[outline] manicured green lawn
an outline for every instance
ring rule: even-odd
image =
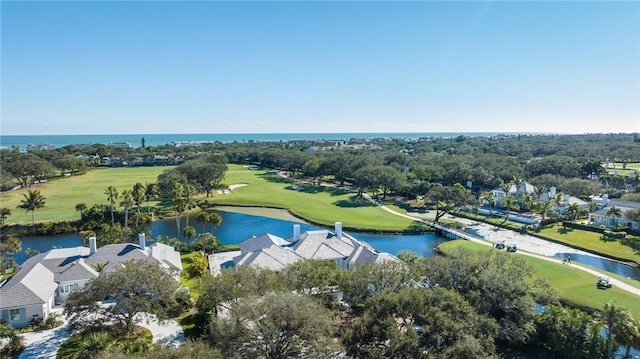
[[[191,252],[189,253],[181,254],[181,259],[183,267],[180,280],[182,286],[189,288],[191,296],[195,299],[200,295],[196,291],[199,278],[192,277],[187,273],[190,273],[189,268],[192,262],[192,259],[194,256],[199,254],[199,252]]]
[[[412,221],[395,216],[384,211],[363,199],[357,198],[354,193],[343,191],[339,189],[324,187],[313,187],[303,184],[299,184],[302,188],[294,189],[295,183],[291,183],[275,174],[269,174],[265,171],[253,171],[242,166],[230,165],[225,180],[226,184],[247,184],[247,186],[236,188],[230,195],[217,195],[212,199],[213,203],[224,205],[261,206],[288,209],[292,214],[318,224],[331,226],[337,221],[341,221],[346,229],[363,229],[397,231],[404,231],[411,227]]]
[[[600,310],[610,299],[615,299],[617,303],[626,307],[636,318],[640,318],[640,297],[627,292],[615,287],[605,290],[596,289],[597,277],[573,267],[554,263],[541,259],[522,255],[521,257],[529,264],[536,269],[536,275],[548,280],[554,288],[558,291],[560,300],[566,304],[591,310]],[[482,253],[494,250],[494,248],[463,240],[456,240],[443,243],[439,248],[445,252],[461,247],[475,252]],[[611,277],[620,278],[613,274],[607,274]],[[635,286],[640,287],[636,280]],[[627,284],[634,282],[626,280]]]
[[[135,183],[139,182],[143,184],[146,182],[153,183],[157,182],[157,176],[163,171],[172,167],[136,167],[134,168],[108,168],[91,170],[84,174],[69,177],[35,185],[29,188],[5,192],[0,195],[0,206],[10,209],[12,214],[6,219],[6,224],[19,223],[31,224],[31,212],[27,213],[22,209],[17,208],[23,198],[22,194],[31,189],[41,190],[42,195],[46,198],[45,207],[35,211],[35,221],[42,221],[79,220],[79,213],[75,211],[75,206],[79,203],[84,203],[89,207],[97,203],[108,204],[107,198],[104,192],[107,187],[113,185],[121,192],[126,189],[131,189]]]
[[[606,241],[602,240],[602,234],[582,230],[567,228],[559,224],[555,224],[541,229],[538,234],[552,239],[557,241],[607,255],[631,261],[636,263],[640,263],[640,252],[636,252],[631,246],[622,244],[620,241]],[[640,238],[627,236],[630,241],[636,241],[640,242]]]

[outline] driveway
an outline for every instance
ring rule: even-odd
[[[64,318],[65,324],[57,328],[26,333],[22,334],[25,340],[26,349],[20,354],[19,359],[44,359],[55,358],[59,348],[70,336],[67,330],[69,326]],[[135,317],[135,323],[150,330],[153,335],[152,342],[173,347],[177,347],[185,342],[184,332],[178,323],[172,319],[163,323],[159,323],[156,316],[151,314],[143,313]]]

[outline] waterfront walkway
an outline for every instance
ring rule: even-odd
[[[493,247],[495,243],[502,242],[506,244],[515,243],[518,247],[518,254],[534,257],[559,264],[563,264],[561,259],[550,257],[557,253],[571,253],[589,255],[593,256],[593,254],[582,251],[566,246],[544,240],[540,238],[520,233],[482,222],[472,220],[453,216],[448,214],[446,218],[452,219],[464,224],[472,231],[482,236],[482,238],[455,229],[447,228],[447,232],[457,234],[459,238],[463,238],[474,242]],[[405,218],[426,224],[432,227],[436,228],[434,222],[420,217],[425,216],[429,216],[432,214],[427,213],[414,216],[401,213],[395,211],[373,199],[366,194],[365,197],[382,209],[389,213]],[[640,296],[640,288],[631,285],[611,277],[611,283],[615,286],[630,293]],[[572,267],[594,275],[594,287],[598,277],[607,277],[607,274],[574,262],[570,265]],[[441,224],[435,224],[443,228]]]

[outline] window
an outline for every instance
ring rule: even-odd
[[[59,287],[59,292],[62,293],[70,293],[74,291],[79,289],[79,284],[77,283],[73,283],[75,284],[61,284]]]
[[[9,313],[10,317],[10,320],[13,321],[20,320],[20,310],[18,309],[10,309]]]

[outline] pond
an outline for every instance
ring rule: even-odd
[[[294,224],[299,224],[302,232],[323,228],[316,225],[232,212],[218,211],[222,218],[221,224],[212,233],[224,244],[237,244],[252,236],[258,236],[267,232],[284,238],[292,237]],[[410,235],[379,235],[364,233],[357,233],[346,231],[355,237],[368,243],[378,250],[395,254],[404,249],[411,250],[423,256],[431,256],[434,248],[447,240],[434,234]],[[44,252],[55,247],[72,247],[86,245],[79,234],[68,234],[64,235],[22,237],[22,252],[13,256],[19,264],[23,262],[28,258],[25,252],[28,248]],[[184,238],[179,236],[175,218],[157,220],[149,226],[152,239],[162,236],[173,238]],[[193,215],[189,220],[189,225],[194,226],[198,234],[211,231],[211,225],[199,225]],[[181,229],[187,224],[184,217],[181,222]]]
[[[300,224],[302,231],[317,229],[322,227],[309,224],[232,212],[218,211],[222,218],[221,225],[214,229],[213,234],[224,244],[237,244],[254,235],[258,236],[267,232],[284,238],[292,236],[294,224]],[[347,231],[355,237],[368,243],[378,250],[395,254],[404,249],[413,251],[423,256],[429,256],[433,254],[433,248],[447,240],[434,234],[410,235],[377,235],[365,233],[356,233]],[[22,263],[27,257],[25,250],[29,248],[44,252],[54,247],[71,247],[85,245],[79,234],[66,234],[68,235],[23,237],[22,242],[22,252],[14,256],[18,263]],[[573,261],[583,263],[598,269],[607,271],[640,281],[640,268],[631,266],[618,262],[594,256],[571,254]],[[174,218],[157,220],[149,226],[152,239],[161,236],[180,238]],[[189,220],[189,224],[195,227],[198,234],[211,231],[211,225],[199,225],[193,215]],[[181,223],[181,229],[186,225],[186,218],[182,218]],[[559,253],[557,257],[564,258],[565,254]]]

